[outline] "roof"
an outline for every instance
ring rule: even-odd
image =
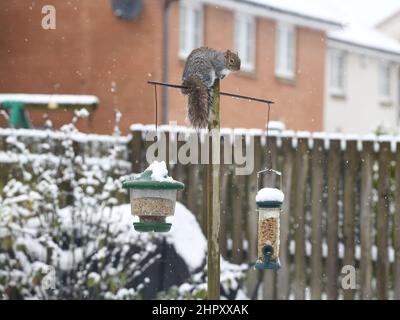
[[[288,14],[330,24],[334,26],[342,26],[345,21],[341,18],[334,14],[329,10],[328,11],[322,0],[235,0],[238,1],[248,3],[253,5],[258,6],[274,11]]]
[[[394,39],[379,31],[375,29],[367,27],[350,26],[342,30],[328,32],[328,38],[332,40],[341,42],[347,44],[354,45],[365,49],[377,51],[384,53],[392,54],[396,55],[400,55],[400,43]]]
[[[320,30],[329,30],[338,28],[343,25],[343,20],[330,14],[328,10],[324,10],[324,7],[320,4],[318,0],[217,0],[200,0],[201,2],[218,7],[224,7],[228,9],[255,15],[256,16],[269,18],[284,21],[298,25]],[[315,9],[317,6],[318,10]]]
[[[84,95],[62,95],[57,94],[53,95],[43,94],[0,94],[0,103],[7,101],[16,101],[25,103],[30,104],[46,104],[53,103],[69,105],[96,105],[100,102],[96,96]]]
[[[280,10],[312,19],[322,20],[326,22],[336,24],[340,23],[342,27],[326,31],[329,39],[371,50],[386,53],[400,55],[400,43],[390,37],[382,32],[375,29],[376,24],[400,9],[400,0],[348,0],[344,1],[332,0],[235,0],[237,1],[253,3],[261,6],[270,8],[270,10]],[[362,8],[362,14],[359,13]]]

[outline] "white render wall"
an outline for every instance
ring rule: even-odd
[[[376,131],[382,125],[386,134],[396,134],[400,133],[399,126],[399,90],[400,86],[399,81],[399,64],[395,62],[391,62],[391,105],[385,105],[381,104],[378,91],[378,86],[379,64],[382,59],[379,55],[372,55],[366,50],[367,55],[360,49],[353,51],[347,50],[346,58],[345,75],[345,97],[335,97],[330,94],[329,85],[329,52],[326,61],[326,67],[324,125],[325,131],[332,132],[339,132],[361,134],[368,134]],[[331,43],[329,43],[327,52],[331,48],[343,49],[343,47],[338,47]]]

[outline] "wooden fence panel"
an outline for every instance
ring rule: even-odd
[[[397,151],[395,157],[395,210],[394,214],[393,237],[394,240],[393,247],[395,254],[394,277],[394,299],[400,300],[400,143],[397,143]]]
[[[327,260],[327,296],[329,300],[337,299],[338,295],[338,278],[339,274],[338,269],[338,218],[338,197],[340,173],[341,153],[340,140],[332,140],[330,144],[330,149],[328,155],[328,207],[327,230],[328,253]]]
[[[290,261],[289,244],[290,236],[289,232],[290,224],[290,203],[293,196],[291,193],[293,162],[294,157],[291,142],[289,139],[283,139],[282,143],[282,147],[279,152],[283,159],[282,170],[283,174],[283,190],[285,197],[280,220],[280,246],[281,250],[280,254],[281,268],[277,274],[277,299],[285,300],[289,298],[290,288]]]
[[[390,190],[389,187],[389,163],[390,143],[383,143],[380,148],[379,161],[378,198],[377,227],[377,245],[378,251],[377,260],[377,299],[388,299],[389,264],[388,257],[388,227],[389,205]]]
[[[372,206],[373,188],[372,186],[373,182],[372,176],[374,159],[373,150],[373,144],[370,142],[363,142],[363,150],[361,156],[362,161],[361,164],[361,195],[360,218],[360,232],[361,250],[360,273],[360,290],[361,298],[365,300],[372,298],[372,258],[371,254],[372,246],[372,230],[373,226],[372,215],[373,210]]]
[[[315,300],[320,299],[323,291],[323,271],[322,248],[322,216],[324,185],[325,154],[324,147],[324,141],[320,139],[321,140],[314,140],[314,144],[312,152],[311,175],[312,175],[311,186],[311,216],[312,220],[311,225],[312,232],[311,237],[312,252],[311,263],[311,299]]]
[[[235,165],[221,165],[221,202],[222,222],[221,247],[223,256],[231,262],[253,264],[256,258],[257,244],[257,214],[255,208],[255,195],[257,191],[256,172],[266,166],[281,170],[283,174],[283,189],[285,196],[281,219],[281,268],[278,272],[266,271],[261,273],[249,269],[247,288],[253,299],[256,287],[262,285],[263,299],[286,299],[294,296],[297,300],[307,297],[305,288],[310,288],[311,299],[335,299],[343,295],[343,299],[400,298],[400,142],[395,153],[390,151],[390,141],[395,138],[370,139],[362,142],[351,139],[345,136],[332,138],[311,138],[314,147],[309,150],[308,139],[295,133],[284,132],[285,134],[271,134],[268,143],[272,158],[272,163],[267,162],[266,149],[259,134],[255,136],[255,161],[254,172],[249,176],[238,176],[234,173]],[[74,152],[86,158],[95,157],[108,158],[110,149],[116,143],[121,145],[121,159],[131,161],[133,172],[140,172],[147,166],[146,155],[147,148],[155,141],[145,141],[144,136],[152,128],[135,126],[129,142],[126,136],[120,142],[109,136],[96,140],[93,136],[76,135],[72,140]],[[203,230],[206,231],[205,165],[191,164],[177,164],[170,168],[173,177],[186,183],[186,189],[178,198],[195,214]],[[33,138],[18,131],[14,131],[18,141],[24,141],[33,156],[43,155],[58,156],[65,152],[62,135],[49,135],[38,133]],[[341,276],[339,268],[344,265],[353,265],[357,268],[357,290],[339,290]],[[0,189],[12,176],[16,179],[23,179],[13,173],[13,164],[6,164],[4,160],[0,168]],[[0,130],[0,149],[3,159],[7,157],[6,150],[17,150],[12,141],[6,142],[11,131]],[[233,142],[221,145],[221,156],[230,148],[232,154]],[[346,139],[346,149],[342,150],[340,139]],[[166,144],[168,150],[168,128],[163,128],[166,132]],[[374,151],[374,145],[379,145],[379,150]],[[275,181],[264,181],[273,186]],[[297,149],[293,148],[297,140]]]
[[[343,156],[344,164],[344,214],[343,233],[344,255],[343,265],[347,265],[355,267],[355,201],[356,193],[355,195],[357,172],[359,160],[357,149],[357,141],[348,141],[346,151]],[[351,289],[344,289],[344,299],[348,300],[352,300],[354,297],[355,290]]]
[[[278,169],[277,148],[277,141],[276,137],[268,137],[268,139],[266,142],[265,150],[262,154],[262,169],[268,168],[269,169]],[[276,299],[276,276],[277,272],[273,270],[265,270],[263,273],[263,300],[269,300]],[[277,176],[270,174],[265,174],[260,178],[262,182],[262,187],[276,187],[276,182]]]
[[[295,236],[295,253],[294,262],[295,266],[294,285],[294,291],[295,299],[302,300],[305,298],[306,281],[305,240],[305,212],[306,190],[309,162],[307,150],[308,148],[308,143],[306,139],[298,139],[298,147],[296,151],[296,164],[297,170],[296,193],[294,194],[296,206],[294,212],[295,218],[294,222]]]
[[[255,263],[257,259],[257,255],[258,247],[257,242],[258,218],[258,214],[255,201],[258,189],[257,180],[257,172],[261,170],[262,150],[261,137],[257,134],[254,138],[254,169],[251,175],[247,179],[247,190],[249,207],[246,218],[247,222],[248,253],[247,258],[251,265],[247,274],[247,291],[250,298],[255,299],[257,298],[257,289],[258,289],[261,276],[260,271],[252,267]]]

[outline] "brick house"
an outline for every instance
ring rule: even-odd
[[[242,71],[227,78],[221,84],[222,90],[248,95],[270,98],[276,102],[272,111],[272,118],[284,122],[288,129],[316,131],[323,129],[323,112],[326,48],[326,32],[339,26],[338,22],[323,16],[317,16],[310,10],[282,6],[278,0],[197,0],[165,1],[151,0],[146,1],[132,0],[142,3],[142,11],[133,21],[126,21],[116,18],[109,0],[72,0],[55,3],[57,15],[57,30],[44,30],[41,25],[42,15],[41,8],[49,2],[44,0],[30,1],[3,0],[0,4],[0,93],[46,93],[91,94],[99,97],[100,105],[87,122],[81,125],[83,130],[109,134],[114,126],[113,119],[114,108],[118,108],[123,114],[122,129],[125,134],[131,123],[155,123],[154,90],[145,82],[150,79],[180,83],[185,56],[195,47],[205,45],[219,49],[231,48],[238,51],[242,59]],[[226,127],[249,127],[264,128],[266,121],[266,109],[263,105],[223,97],[222,102],[222,125]],[[184,125],[186,115],[185,100],[176,89],[159,89],[160,121],[175,121]],[[70,119],[71,112],[51,111],[50,116],[56,128]],[[43,124],[43,112],[32,112],[30,116],[34,124],[39,127]]]

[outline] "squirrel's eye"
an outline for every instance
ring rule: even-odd
[[[234,59],[230,59],[230,63],[233,64],[234,63]]]

